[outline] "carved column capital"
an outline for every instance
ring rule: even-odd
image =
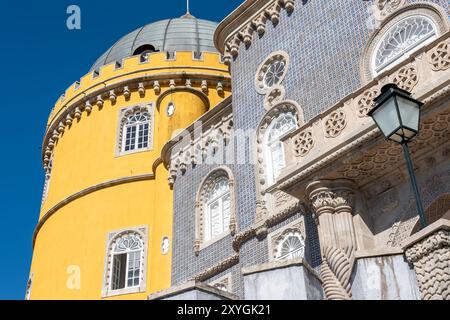
[[[316,181],[308,185],[306,189],[306,192],[314,211],[318,218],[322,213],[332,213],[339,212],[343,210],[352,210],[355,204],[355,193],[356,187],[353,182],[345,179],[339,179],[335,180],[326,180]]]

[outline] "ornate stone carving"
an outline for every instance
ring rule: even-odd
[[[282,102],[285,97],[285,90],[283,86],[275,86],[271,91],[266,94],[264,101],[264,106],[267,111],[271,108],[276,104]]]
[[[233,266],[239,263],[239,254],[236,254],[222,261],[216,265],[208,269],[192,278],[191,280],[200,281],[204,281],[227,270]]]
[[[303,259],[304,251],[304,243],[306,238],[306,234],[303,215],[301,218],[291,223],[286,226],[276,230],[269,235],[269,249],[270,259],[272,260],[280,258],[280,246],[284,240],[288,237],[293,235],[299,237],[303,243],[303,249],[296,253],[302,257]],[[300,244],[298,241],[297,243],[299,246]],[[296,256],[296,258],[300,257],[300,256]]]
[[[450,42],[447,40],[438,44],[438,46],[431,51],[429,60],[432,66],[432,69],[436,71],[443,70],[447,70],[450,66]]]
[[[330,138],[334,138],[340,135],[347,125],[347,122],[345,113],[343,110],[339,110],[330,114],[324,123],[325,129],[326,137]]]
[[[385,17],[389,15],[399,8],[403,5],[405,4],[406,0],[377,0],[376,2],[376,6],[377,8],[380,12],[381,17]]]
[[[367,117],[368,112],[373,108],[374,104],[374,103],[373,99],[379,95],[379,91],[376,87],[375,89],[370,89],[365,91],[360,98],[358,102],[358,115],[360,118]]]
[[[255,77],[255,88],[258,93],[263,94],[269,94],[273,89],[277,89],[283,81],[285,77],[288,70],[290,61],[288,53],[284,51],[276,51],[269,55],[260,65],[257,70]]]
[[[352,298],[350,279],[353,265],[355,263],[349,257],[349,253],[334,247],[329,247],[324,250],[322,267],[321,268],[321,275],[323,283],[323,287],[326,297],[330,300],[348,300]]]
[[[294,149],[295,155],[298,157],[303,157],[305,156],[313,149],[314,145],[314,139],[311,130],[307,130],[303,131],[293,139]]]
[[[241,43],[244,43],[246,48],[250,47],[252,43],[254,34],[256,33],[261,37],[265,34],[267,21],[270,20],[274,26],[279,23],[281,9],[285,9],[290,15],[293,11],[295,6],[295,0],[272,0],[264,7],[259,11],[255,13],[249,21],[240,26],[240,28],[234,33],[229,35],[223,45],[224,47],[224,62],[227,66],[231,64],[231,57],[237,58]]]
[[[384,142],[372,149],[366,150],[364,154],[353,160],[350,160],[337,170],[340,174],[349,179],[357,179],[361,183],[369,182],[387,171],[391,170],[404,161],[401,148],[397,145],[388,142]],[[420,130],[419,134],[411,144],[412,152],[417,155],[423,154],[427,149],[436,147],[448,141],[448,132],[450,121],[450,112],[448,111],[423,121]]]
[[[403,67],[396,73],[394,75],[392,78],[392,82],[394,83],[402,89],[407,91],[410,92],[414,89],[417,84],[419,80],[419,75],[417,69],[414,65],[410,64],[410,65]]]
[[[408,261],[413,264],[417,275],[421,296],[423,300],[450,300],[450,230],[437,230],[436,232],[407,248],[405,254]]]
[[[321,273],[324,289],[327,299],[336,300],[351,299],[352,296],[351,291],[350,279],[354,263],[354,253],[357,249],[355,229],[353,223],[354,190],[353,190],[354,184],[348,180],[325,180],[311,183],[307,188],[307,193],[316,216],[316,221],[319,227],[319,238],[322,251],[323,261],[321,269]]]

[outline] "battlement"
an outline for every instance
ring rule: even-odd
[[[50,124],[55,115],[65,106],[81,94],[87,94],[102,87],[106,87],[106,83],[111,82],[120,82],[122,78],[138,77],[143,74],[150,77],[157,74],[166,74],[169,72],[189,72],[207,75],[228,75],[228,67],[224,64],[221,53],[207,52],[203,52],[199,55],[190,51],[178,51],[169,55],[167,52],[157,52],[149,54],[146,58],[139,56],[133,56],[108,64],[90,72],[72,84],[58,99],[49,117],[48,124]]]

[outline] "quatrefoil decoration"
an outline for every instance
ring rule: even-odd
[[[441,70],[445,70],[449,68],[450,66],[450,43],[446,42],[441,42],[432,52],[430,58],[430,62],[432,65],[433,70],[437,71]]]
[[[417,84],[419,80],[419,77],[416,68],[413,66],[407,66],[402,68],[401,68],[398,73],[394,76],[393,81],[398,87],[404,90],[411,92]]]
[[[294,149],[296,156],[303,157],[304,157],[311,151],[314,146],[314,141],[312,133],[309,129],[300,133],[295,139],[293,143],[294,143]]]
[[[341,111],[336,111],[331,114],[327,119],[325,122],[325,127],[326,137],[330,138],[334,138],[340,135],[341,133],[345,128],[347,124],[346,116],[345,115],[344,111],[340,110]]]
[[[368,90],[364,92],[362,96],[358,102],[358,115],[360,118],[367,117],[368,112],[373,108],[374,104],[374,98],[378,96],[379,92],[377,89],[373,89],[375,90]]]

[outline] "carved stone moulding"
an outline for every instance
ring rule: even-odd
[[[232,59],[237,57],[242,46],[248,49],[251,45],[256,35],[260,38],[263,37],[266,31],[268,20],[275,26],[279,23],[281,10],[284,9],[289,14],[293,13],[295,6],[295,0],[272,0],[263,6],[254,14],[244,22],[234,27],[238,30],[227,35],[226,36],[226,40],[218,46],[223,46],[224,56],[224,63],[227,65],[231,65]],[[224,26],[220,25],[219,37],[222,30]]]
[[[405,247],[405,255],[408,262],[412,264],[416,272],[420,293],[423,300],[450,300],[450,222],[446,219],[442,219],[424,229],[410,239],[408,243]]]

